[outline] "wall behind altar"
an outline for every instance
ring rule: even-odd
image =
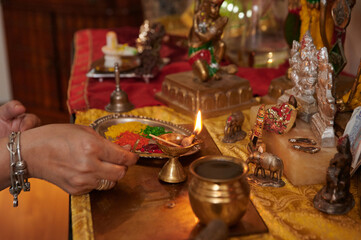
[[[360,25],[361,21],[361,1],[357,0],[355,5],[352,11],[351,20],[351,21],[347,29],[346,35],[345,46],[345,54],[348,62],[345,68],[345,72],[355,75],[357,74],[357,70],[360,63],[361,53],[361,29]]]
[[[6,47],[4,31],[3,18],[2,7],[0,7],[0,104],[8,101],[11,99],[11,95],[10,80],[8,64]]]

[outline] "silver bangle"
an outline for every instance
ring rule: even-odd
[[[21,155],[20,142],[20,138],[21,132],[12,132],[9,136],[9,141],[7,145],[7,149],[9,150],[10,154],[10,173],[11,185],[9,190],[13,197],[13,206],[16,207],[18,206],[18,196],[22,190],[26,191],[30,191],[30,184],[28,181],[27,171],[27,167],[26,162],[22,160]]]

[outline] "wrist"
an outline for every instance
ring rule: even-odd
[[[44,149],[42,148],[38,142],[41,138],[40,136],[36,136],[36,132],[32,129],[23,132],[21,137],[22,139],[21,151],[22,157],[27,164],[28,173],[28,177],[31,178],[38,178],[42,179],[41,174],[41,170],[38,161],[41,157],[42,158],[41,154]]]
[[[0,190],[2,190],[10,186],[10,164],[9,153],[7,149],[8,137],[4,137],[0,139],[0,173]]]

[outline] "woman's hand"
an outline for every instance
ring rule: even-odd
[[[0,137],[4,137],[9,135],[13,131],[24,131],[28,129],[40,126],[40,119],[36,115],[32,114],[25,114],[26,109],[19,101],[13,100],[1,106],[0,107]]]
[[[135,164],[139,156],[130,152],[107,140],[100,136],[92,128],[77,125],[65,124],[54,124],[40,127],[23,132],[21,136],[21,150],[22,158],[27,162],[29,174],[29,177],[41,178],[53,183],[69,193],[75,195],[87,193],[96,188],[99,187],[102,179],[108,180],[115,183],[119,180],[124,177],[128,167]]]

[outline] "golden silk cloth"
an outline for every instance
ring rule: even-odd
[[[356,179],[352,179],[350,190],[355,199],[355,206],[347,215],[330,215],[322,213],[313,207],[313,199],[316,194],[322,187],[322,185],[314,185],[295,187],[283,176],[286,185],[282,188],[262,187],[255,185],[251,185],[251,199],[269,229],[269,233],[244,237],[234,237],[230,239],[360,239],[361,234],[360,203],[360,198],[357,194],[356,183]],[[87,194],[80,196],[71,196],[71,204],[73,240],[84,239],[94,239],[91,211],[90,196]],[[248,138],[232,144],[227,144],[222,142],[224,127],[228,115],[203,120],[203,125],[209,132],[222,154],[241,158],[246,161],[247,155],[246,145],[248,142]],[[151,106],[132,110],[128,114],[140,116],[145,116],[171,122],[175,124],[190,124],[194,123],[194,119],[179,113],[165,106]],[[75,124],[88,125],[98,118],[109,114],[108,112],[97,109],[91,109],[85,112],[77,112]],[[249,110],[243,111],[245,117],[245,121],[243,125],[243,130],[247,132],[250,130],[249,115]],[[253,172],[253,165],[249,171]]]

